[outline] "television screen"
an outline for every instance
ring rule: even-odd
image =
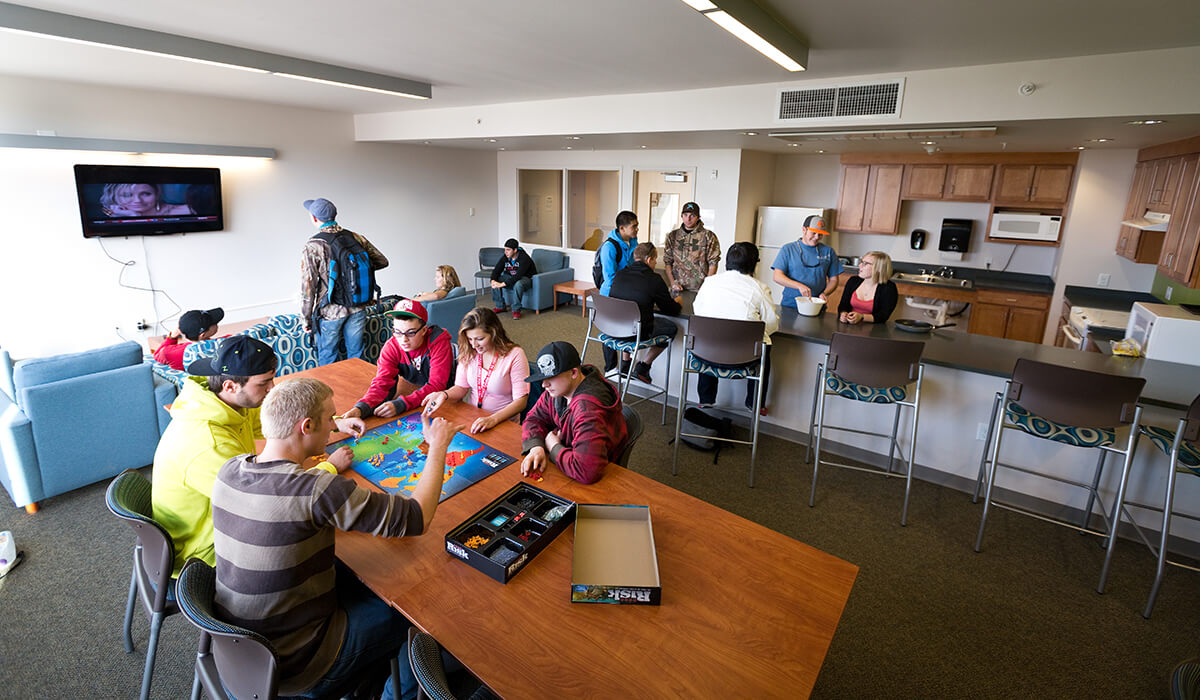
[[[151,235],[220,230],[224,229],[219,169],[169,167],[98,165],[76,165],[74,169],[84,237]]]

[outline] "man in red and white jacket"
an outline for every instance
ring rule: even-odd
[[[552,461],[567,476],[581,483],[590,484],[600,479],[606,466],[619,458],[627,443],[628,433],[618,392],[595,366],[583,366],[575,346],[563,341],[554,341],[541,350],[536,361],[536,371],[525,381],[540,382],[544,391],[522,424],[522,475],[540,475]]]
[[[381,351],[377,373],[366,393],[344,417],[393,417],[420,406],[424,397],[432,392],[445,390],[452,382],[453,359],[450,342],[450,333],[440,327],[427,325],[428,314],[421,302],[402,298],[387,315],[393,318],[393,337],[386,342]],[[403,394],[410,385],[417,388]],[[400,384],[399,379],[405,380],[406,384]]]

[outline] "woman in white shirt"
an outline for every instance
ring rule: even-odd
[[[478,418],[470,425],[469,432],[475,434],[489,430],[503,421],[515,418],[526,406],[530,385],[524,380],[530,375],[525,352],[508,337],[499,319],[491,309],[480,307],[468,312],[460,325],[458,359],[459,364],[454,387],[427,395],[423,401],[425,414],[432,414],[447,400],[466,400],[477,407],[492,412],[487,416]]]
[[[779,328],[778,314],[769,288],[753,276],[759,260],[758,247],[746,241],[731,245],[726,254],[726,271],[706,278],[697,293],[693,306],[694,315],[735,320],[764,321],[763,378],[763,405],[759,411],[766,416],[766,393],[770,368],[771,334]],[[709,375],[702,374],[698,377],[697,388],[701,405],[712,405],[716,399],[718,379]],[[747,381],[746,408],[753,411],[756,383]]]

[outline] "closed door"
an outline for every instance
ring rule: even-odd
[[[1004,337],[1011,339],[1037,343],[1041,343],[1044,334],[1046,315],[1044,311],[1021,308],[1010,308],[1008,312],[1008,317]]]
[[[1034,174],[1034,166],[1000,165],[997,180],[995,197],[997,201],[1023,202],[1028,201]]]
[[[947,172],[947,165],[917,164],[906,166],[902,199],[942,199]]]
[[[973,201],[986,201],[990,198],[995,169],[995,165],[951,165],[947,175],[945,199]]]
[[[895,234],[898,220],[900,205],[900,196],[904,166],[899,164],[870,166],[870,180],[868,188],[867,221],[863,228],[865,232]]]
[[[1190,221],[1197,188],[1197,176],[1199,155],[1193,154],[1181,161],[1180,176],[1187,183],[1186,192],[1176,198],[1176,204],[1173,208],[1158,263],[1159,272],[1176,280],[1183,281],[1192,259],[1187,249],[1196,247],[1195,231],[1189,231],[1189,223],[1194,230],[1197,221]]]
[[[972,306],[969,323],[968,332],[995,337],[1004,337],[1007,320],[1007,308],[996,304],[976,303]]]
[[[841,188],[839,194],[837,217],[838,230],[846,231],[861,231],[863,227],[868,183],[870,172],[870,165],[844,165],[842,169]]]
[[[1067,165],[1038,165],[1034,170],[1029,199],[1034,202],[1060,205],[1065,203],[1069,195],[1073,171],[1073,166]]]

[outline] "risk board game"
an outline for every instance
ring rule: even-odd
[[[354,452],[353,469],[386,492],[410,496],[424,468],[429,447],[424,440],[419,413],[413,413],[398,420],[369,430],[357,439],[353,438],[330,446],[331,451],[348,444]],[[490,448],[461,431],[453,439],[447,450],[445,476],[440,500],[444,500],[516,461],[513,457]]]

